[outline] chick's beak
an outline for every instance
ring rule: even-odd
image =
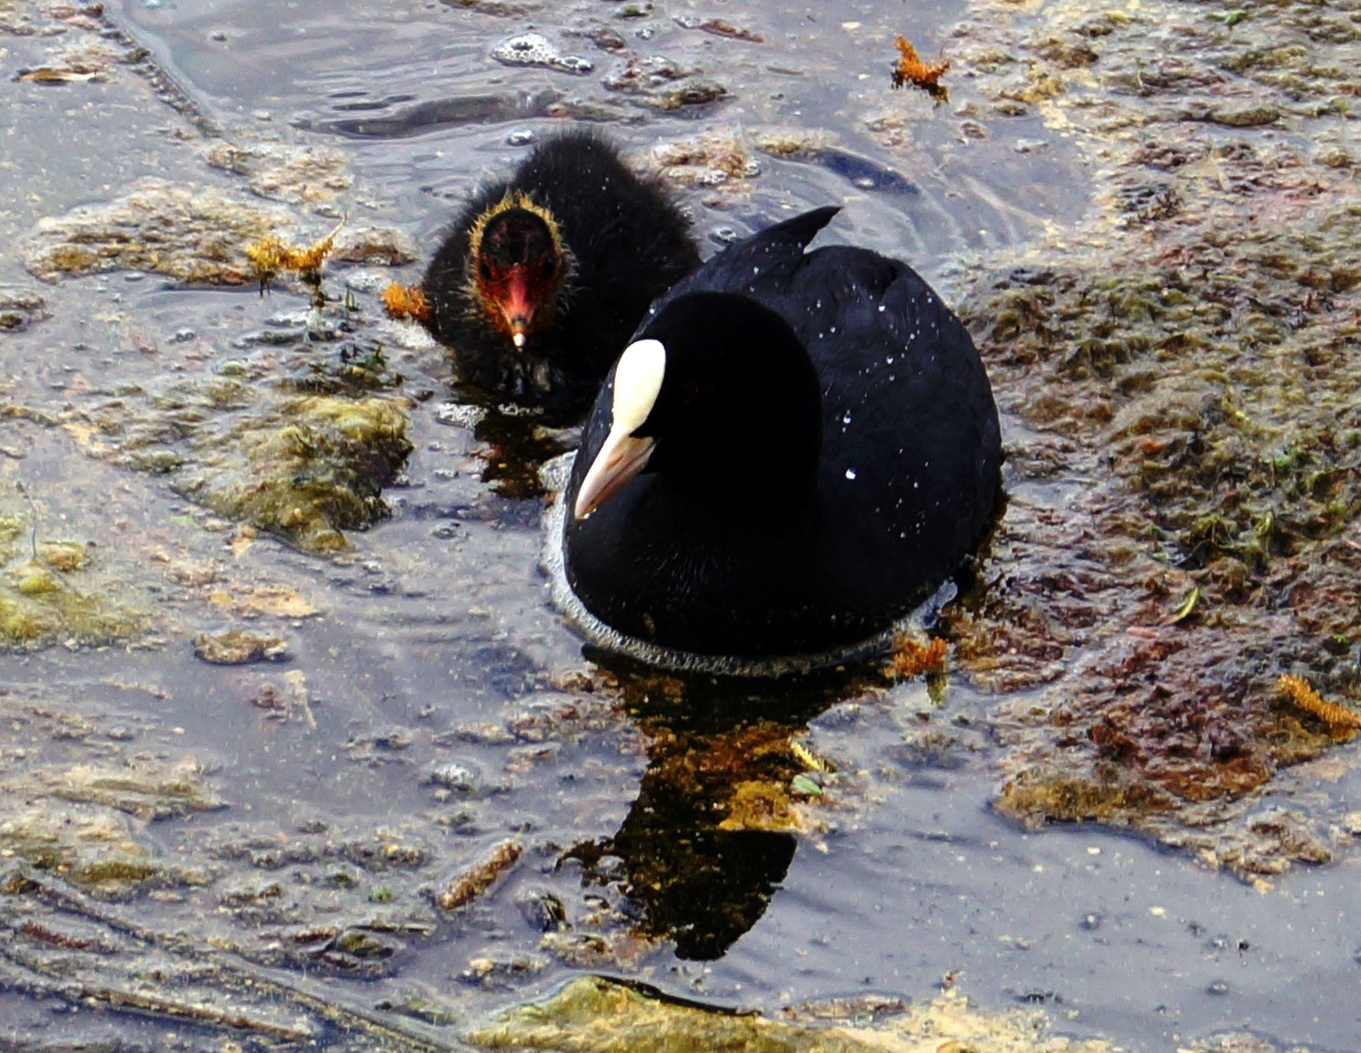
[[[532,322],[536,306],[525,266],[517,263],[511,267],[505,295],[499,304],[515,347],[521,349],[525,346],[528,332]]]
[[[612,429],[591,465],[579,489],[573,511],[576,519],[584,519],[631,479],[642,471],[653,451],[655,441],[651,438],[638,437]]]

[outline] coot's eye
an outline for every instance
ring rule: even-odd
[[[492,276],[492,269],[490,263],[485,259],[480,259],[478,265],[480,277],[484,280],[490,280]]]
[[[683,405],[689,404],[696,398],[699,392],[698,385],[692,381],[686,381],[680,387],[678,391],[678,400]]]

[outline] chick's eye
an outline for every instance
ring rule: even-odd
[[[692,381],[686,381],[680,387],[678,391],[678,400],[683,405],[689,404],[696,398],[699,392],[698,385]]]
[[[479,261],[478,268],[480,277],[484,280],[490,280],[492,276],[492,270],[491,266],[487,260],[483,259]]]

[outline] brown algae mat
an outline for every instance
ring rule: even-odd
[[[1095,170],[1099,206],[1081,228],[1052,235],[982,276],[961,307],[988,364],[1000,405],[1008,415],[1008,505],[984,558],[979,586],[947,621],[958,667],[972,684],[999,695],[994,728],[1005,749],[997,807],[1027,822],[1086,819],[1134,828],[1246,874],[1277,872],[1295,860],[1325,862],[1335,851],[1323,823],[1290,807],[1263,807],[1260,794],[1277,774],[1352,737],[1356,727],[1303,709],[1276,687],[1280,674],[1296,673],[1332,702],[1357,706],[1361,623],[1361,407],[1355,381],[1361,361],[1361,228],[1350,123],[1361,37],[1355,4],[1241,6],[1172,2],[1095,13],[1086,5],[976,6],[955,34],[951,55],[974,73],[974,113],[1040,114],[1054,133],[1077,138]]]

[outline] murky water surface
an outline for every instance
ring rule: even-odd
[[[952,984],[985,1008],[1042,1007],[1059,1032],[1166,1051],[1223,1030],[1243,1030],[1315,1049],[1357,1049],[1361,901],[1354,855],[1255,887],[1182,856],[1093,826],[1026,831],[989,810],[998,748],[987,728],[994,701],[960,679],[714,688],[650,681],[635,670],[598,671],[547,605],[537,562],[541,500],[504,484],[533,426],[482,420],[455,403],[442,353],[379,319],[374,291],[389,273],[337,269],[326,288],[359,297],[357,331],[378,338],[410,404],[411,458],[383,494],[392,512],[334,555],[305,554],[186,496],[180,476],[108,451],[132,428],[161,429],[141,450],[229,445],[250,391],[205,397],[208,378],[269,376],[286,369],[309,305],[301,288],[199,289],[126,268],[39,287],[23,268],[19,247],[40,219],[117,198],[147,176],[240,196],[242,176],[204,165],[195,124],[124,68],[90,81],[3,84],[0,285],[41,292],[45,317],[0,338],[0,399],[17,410],[0,418],[0,510],[39,540],[78,539],[93,556],[87,588],[145,627],[128,646],[59,638],[46,648],[0,654],[0,778],[38,823],[89,823],[113,800],[112,843],[157,872],[118,911],[159,932],[190,932],[366,1013],[461,1025],[590,970],[643,979],[671,993],[775,1013],[791,1002],[874,993],[921,1001]],[[423,256],[460,197],[565,118],[596,121],[645,164],[657,144],[703,135],[747,142],[747,169],[677,189],[709,251],[794,209],[844,201],[833,235],[906,258],[955,300],[979,259],[1080,220],[1090,204],[1085,162],[1065,132],[1031,114],[984,118],[988,135],[967,142],[925,95],[887,90],[896,32],[933,54],[962,12],[953,4],[580,4],[115,0],[109,11],[192,105],[200,127],[239,141],[338,150],[354,182],[344,192],[291,202],[293,229],[316,238],[340,217],[409,234]],[[212,1049],[220,1034],[156,1018],[71,1010],[15,958],[0,973],[0,1040],[58,1044],[83,1034]],[[772,758],[777,783],[804,769],[802,818],[716,833],[701,818],[710,798],[730,806],[751,756]],[[601,84],[629,56],[664,55],[724,97],[678,108]],[[219,667],[194,656],[198,634],[242,626],[285,642],[288,661]],[[464,910],[442,911],[430,901],[506,840],[524,851],[507,878]],[[496,63],[493,48],[532,29],[594,67],[584,75]],[[1278,783],[1282,801],[1326,798],[1338,813],[1361,795],[1356,772],[1344,764]],[[1014,506],[1063,509],[1088,481],[1012,476]],[[0,37],[6,71],[42,66],[58,37]],[[767,128],[815,140],[820,150],[789,156],[750,147]],[[0,836],[7,857],[31,856],[24,812]],[[715,16],[764,40],[743,40],[690,27]],[[188,790],[168,790],[166,770],[189,761]],[[791,761],[791,733],[824,765]]]

